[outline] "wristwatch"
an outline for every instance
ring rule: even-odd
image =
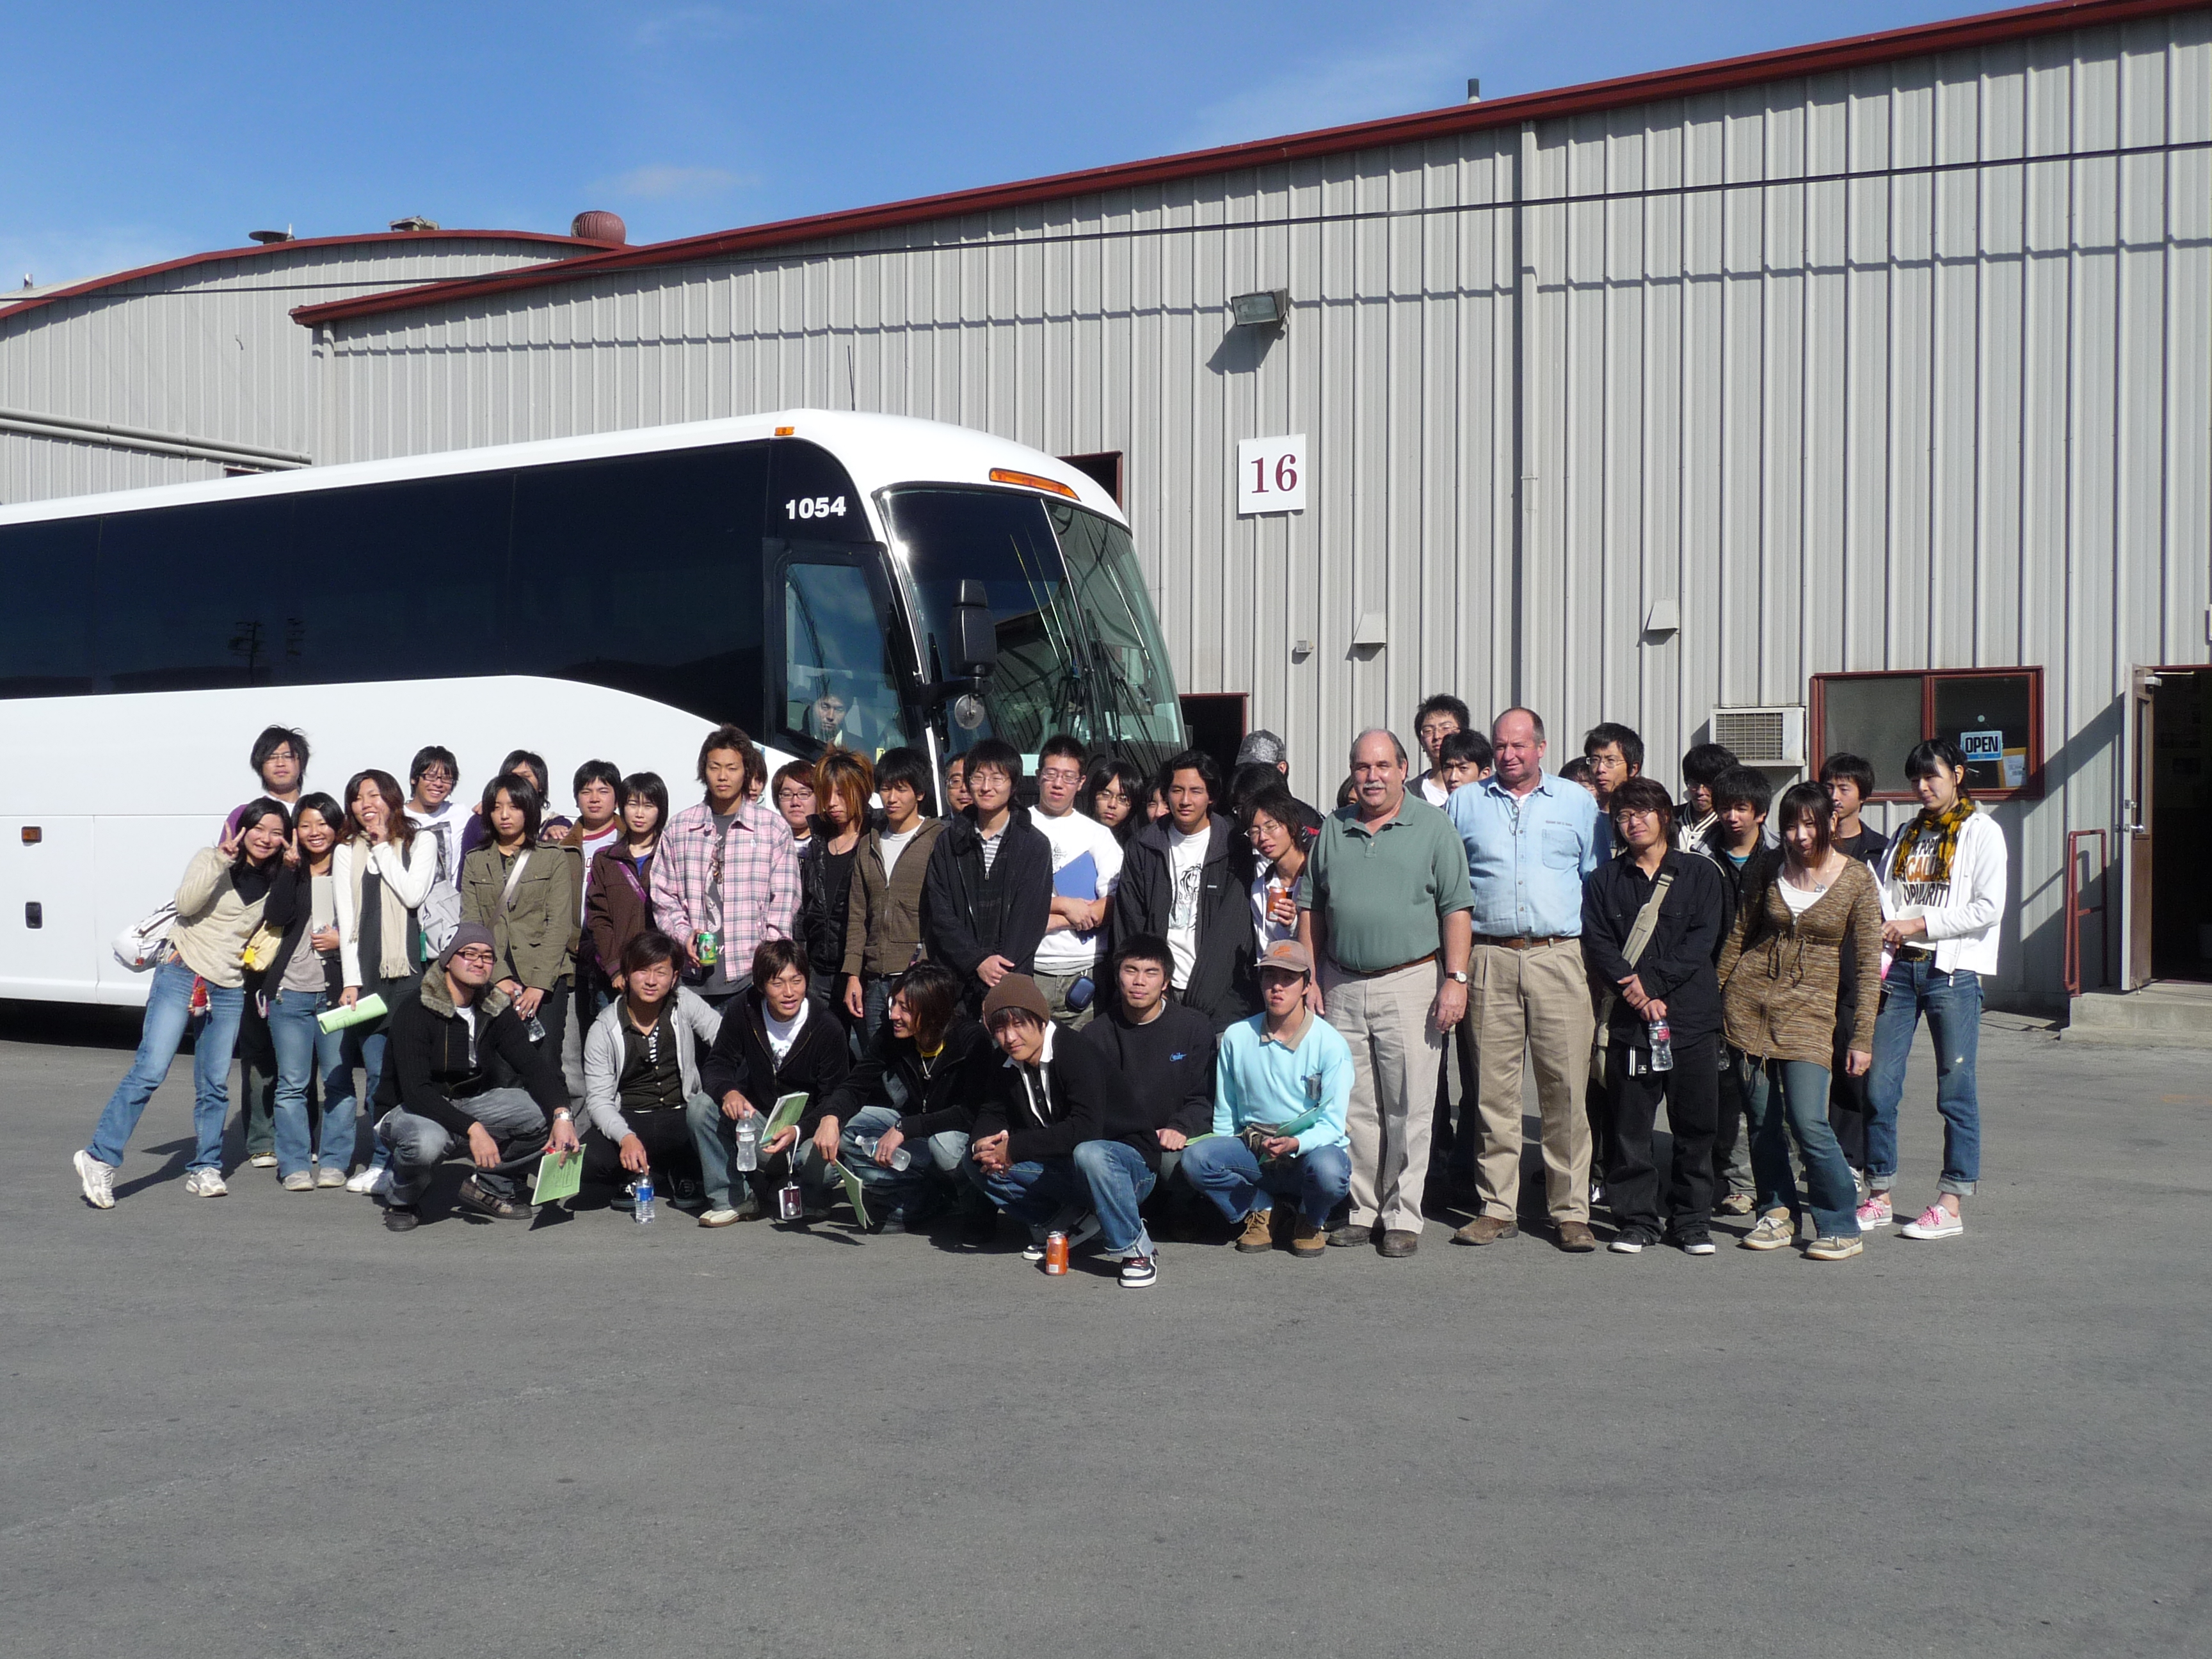
[[[1468,972],[1463,970],[1447,970],[1447,978],[1464,987],[1469,983],[1469,975]]]

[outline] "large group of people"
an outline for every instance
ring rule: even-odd
[[[847,1205],[871,1232],[946,1222],[981,1246],[1012,1219],[1035,1260],[1060,1247],[1102,1251],[1131,1288],[1157,1282],[1160,1239],[1213,1236],[1310,1261],[1337,1247],[1410,1257],[1440,1207],[1467,1214],[1454,1243],[1491,1247],[1521,1232],[1524,1072],[1534,1067],[1542,1164],[1540,1214],[1559,1249],[1629,1255],[1662,1244],[1713,1256],[1716,1218],[1740,1222],[1741,1246],[1841,1261],[1894,1221],[1906,1062],[1923,1014],[1935,1042],[1944,1165],[1905,1237],[1954,1238],[1979,1176],[1975,1052],[1983,977],[1994,969],[2007,881],[2004,839],[1966,791],[1964,757],[1935,739],[1904,760],[1921,809],[1891,842],[1864,823],[1874,769],[1847,754],[1784,790],[1711,743],[1682,757],[1680,799],[1646,774],[1642,738],[1614,721],[1591,728],[1575,765],[1550,771],[1543,720],[1514,707],[1477,732],[1463,702],[1440,693],[1414,713],[1423,770],[1387,729],[1358,734],[1334,811],[1297,799],[1280,739],[1252,733],[1230,775],[1193,749],[1151,776],[1058,735],[1030,757],[988,737],[937,769],[917,750],[823,750],[774,772],[742,729],[720,726],[699,748],[696,801],[674,811],[665,780],[592,759],[572,776],[573,817],[554,811],[548,763],[518,749],[465,808],[453,752],[431,744],[397,777],[366,769],[337,797],[307,791],[307,736],[270,726],[250,750],[259,789],[189,861],[154,957],[140,1048],[75,1163],[86,1201],[105,1210],[137,1119],[195,1030],[192,1196],[222,1196],[232,1060],[240,1059],[245,1158],[294,1193],[337,1188],[373,1197],[392,1231],[412,1231],[442,1162],[466,1159],[455,1202],[484,1218],[529,1218],[540,1160],[578,1161],[577,1207],[639,1208],[646,1184],[709,1229],[766,1218],[805,1226]]]

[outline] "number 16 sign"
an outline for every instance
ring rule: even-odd
[[[1310,471],[1306,436],[1300,434],[1239,441],[1237,469],[1237,514],[1243,516],[1304,511]]]

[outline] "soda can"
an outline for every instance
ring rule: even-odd
[[[1065,1275],[1069,1270],[1069,1237],[1064,1231],[1053,1231],[1048,1235],[1043,1271],[1051,1275]]]
[[[699,964],[703,967],[712,967],[717,964],[719,955],[718,934],[713,931],[702,931],[697,937],[696,954]]]

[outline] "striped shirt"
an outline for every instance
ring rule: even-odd
[[[752,954],[764,938],[792,938],[800,894],[797,854],[788,827],[778,814],[756,803],[743,803],[726,836],[720,833],[710,808],[702,802],[678,811],[660,842],[651,872],[652,902],[658,925],[683,944],[702,929],[717,932],[720,954],[732,981],[750,974]]]

